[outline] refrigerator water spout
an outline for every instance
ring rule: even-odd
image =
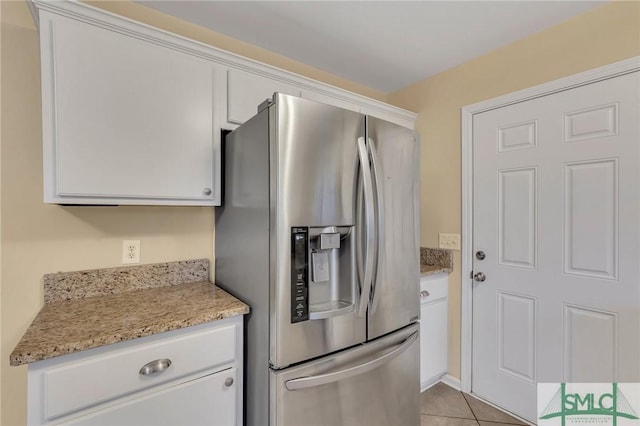
[[[313,281],[316,283],[326,282],[330,280],[329,269],[329,257],[327,253],[323,251],[324,252],[316,252],[312,253],[312,263]]]
[[[354,311],[357,298],[355,292],[355,272],[353,266],[354,250],[352,226],[343,226],[336,225],[321,227],[309,227],[310,275],[308,302],[309,307],[308,320],[321,320],[348,314]]]

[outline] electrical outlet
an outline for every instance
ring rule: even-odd
[[[123,240],[122,261],[123,264],[131,264],[140,263],[140,240]]]
[[[460,250],[460,234],[453,234],[439,233],[439,248],[444,249],[456,250]]]

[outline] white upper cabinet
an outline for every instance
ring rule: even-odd
[[[277,92],[298,96],[382,118],[413,129],[416,114],[396,107],[130,20],[77,1],[28,0],[40,28],[42,80],[44,199],[47,203],[70,204],[196,205],[215,206],[221,203],[221,130],[235,128],[257,113],[257,106]]]
[[[45,202],[84,204],[159,204],[214,205],[216,201],[214,169],[214,63],[179,51],[118,32],[63,17],[42,13],[40,17],[41,35],[43,100],[45,118],[43,131],[45,151]]]
[[[271,99],[274,92],[278,92],[295,96],[300,96],[301,90],[297,87],[274,79],[235,69],[231,69],[227,71],[227,122],[231,124],[242,124],[257,113],[257,107],[267,99]]]

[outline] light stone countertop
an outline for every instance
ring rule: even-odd
[[[421,277],[434,275],[436,274],[445,272],[446,273],[450,273],[452,272],[452,268],[440,266],[438,265],[420,265],[420,275]]]
[[[229,294],[206,279],[192,282],[167,284],[116,292],[90,297],[84,297],[46,303],[40,311],[10,356],[10,365],[17,366],[110,344],[249,313],[249,306]],[[123,267],[117,271],[122,273]]]
[[[445,272],[450,274],[453,270],[453,254],[451,250],[443,249],[421,247],[420,252],[420,276],[423,277]]]

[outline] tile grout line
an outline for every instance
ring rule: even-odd
[[[518,423],[514,423],[501,421],[489,420],[480,420],[477,418],[473,409],[469,403],[469,399],[465,397],[465,393],[461,392],[465,401],[469,407],[472,413],[478,422],[481,421],[497,424],[513,426],[524,426],[521,421],[510,415],[506,412],[499,410],[494,407],[491,408],[513,418],[515,420],[520,422]],[[473,396],[466,394],[467,395],[469,395],[469,398],[473,398]]]
[[[521,424],[517,418],[512,417],[515,422],[500,420],[480,420],[474,410],[470,402],[470,401],[473,396],[457,390],[451,389],[453,391],[453,395],[446,396],[440,392],[435,392],[439,399],[443,398],[453,404],[450,397],[456,394],[462,396],[469,410],[472,414],[472,418],[453,415],[440,414],[429,412],[422,412],[422,408],[420,411],[420,416],[425,416],[444,419],[467,420],[475,421],[476,426],[482,426],[481,421],[485,422],[485,426],[493,425],[494,426],[529,426]],[[488,405],[495,410],[500,411],[509,416],[507,412],[500,410],[495,407]],[[428,391],[421,392],[421,395],[425,395]],[[445,384],[444,384],[445,388],[451,388]],[[478,402],[482,402],[479,398]]]
[[[421,411],[420,415],[423,416],[437,417],[444,418],[448,418],[464,420],[475,420],[477,423],[477,421],[478,420],[465,417],[452,416],[440,415],[434,414],[430,414],[422,413]]]
[[[480,420],[474,419],[472,419],[465,417],[450,416],[433,414],[423,413],[421,411],[420,416],[424,416],[442,418],[451,419],[470,420],[475,420],[478,425]],[[503,425],[508,426],[524,426],[518,424],[502,422],[490,421],[486,421],[486,422]],[[473,415],[475,416],[475,415],[471,409]]]
[[[474,417],[475,420],[478,425],[479,426],[480,426],[479,420],[478,419],[474,411],[466,397],[465,397],[463,392],[460,392],[460,393],[471,412]]]

